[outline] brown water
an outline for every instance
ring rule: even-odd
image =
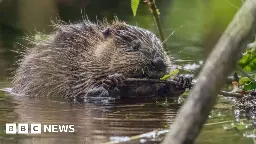
[[[134,99],[122,101],[117,101],[108,105],[99,105],[87,103],[82,104],[67,102],[62,100],[40,99],[34,99],[11,95],[5,92],[0,92],[0,130],[0,144],[6,144],[13,143],[18,144],[22,143],[26,144],[43,143],[66,144],[75,143],[79,144],[86,143],[90,144],[94,143],[119,142],[130,139],[127,143],[160,143],[166,133],[169,126],[173,121],[180,106],[177,102],[171,103],[174,101],[169,99],[169,105],[164,105],[158,104],[166,101],[162,99]],[[196,142],[197,143],[210,143],[214,144],[231,143],[237,144],[246,143],[253,143],[253,138],[248,138],[250,135],[255,136],[253,129],[248,121],[242,119],[243,127],[249,126],[247,127],[249,128],[240,130],[236,128],[232,128],[232,124],[236,123],[234,117],[232,106],[228,101],[222,98],[216,106],[209,118],[209,119]],[[76,128],[74,133],[43,133],[39,135],[34,134],[22,135],[5,135],[5,123],[12,123],[10,122],[29,123],[56,124],[60,125],[67,124],[72,124]],[[9,85],[8,83],[1,83],[1,87],[5,87]],[[134,138],[134,136],[140,135],[143,134],[140,138]]]
[[[2,134],[1,138],[3,143],[32,143],[36,142],[47,143],[88,143],[97,143],[110,141],[110,138],[132,136],[152,131],[160,128],[164,128],[172,122],[177,112],[177,105],[173,105],[169,107],[162,107],[157,106],[155,101],[149,100],[139,100],[121,101],[111,105],[105,106],[96,105],[87,103],[88,104],[78,104],[62,101],[61,100],[57,101],[46,99],[32,99],[16,96],[6,96],[6,99],[1,100],[1,105],[5,105],[1,109],[5,118],[1,120],[1,125],[7,122],[37,122],[45,124],[75,124],[75,133],[44,133],[39,136],[34,135],[21,137],[18,135],[15,136]]]
[[[24,97],[14,96],[6,92],[0,91],[0,144],[38,144],[43,143],[66,144],[74,143],[79,144],[94,144],[112,142],[118,142],[129,140],[127,143],[160,143],[174,119],[180,106],[177,102],[169,99],[168,104],[164,105],[165,99],[138,99],[122,100],[105,106],[87,103],[83,104],[73,103],[61,100],[41,99],[32,99]],[[81,19],[81,7],[90,18],[95,19],[96,14],[99,18],[108,17],[111,19],[114,13],[121,19],[129,23],[138,25],[156,32],[156,27],[146,5],[140,5],[137,16],[134,18],[130,10],[130,1],[103,1],[97,0],[93,1],[87,0],[86,4],[78,0],[73,0],[77,3],[67,5],[71,0],[62,1],[58,0],[59,5],[55,8],[50,6],[51,10],[44,11],[49,4],[36,2],[31,6],[27,3],[13,0],[0,0],[0,89],[5,88],[10,88],[10,78],[15,67],[12,63],[20,56],[11,51],[21,48],[16,42],[25,44],[22,38],[25,33],[33,33],[34,27],[50,31],[48,21],[51,14],[56,12],[58,7],[59,15],[62,19],[74,21]],[[158,0],[157,3],[161,13],[161,18],[166,36],[170,35],[173,31],[177,31],[167,41],[168,48],[178,67],[182,68],[182,73],[196,76],[206,55],[213,46],[216,41],[237,9],[241,4],[241,0],[229,0],[224,2],[221,0],[211,0],[207,1],[193,0]],[[236,144],[250,144],[255,143],[255,138],[254,130],[248,121],[243,119],[239,122],[235,121],[232,101],[229,101],[222,97],[218,101],[196,142],[200,144],[208,143],[215,144],[231,143]],[[20,123],[30,123],[55,124],[71,124],[75,125],[75,133],[43,133],[39,135],[10,135],[5,134],[5,123]]]

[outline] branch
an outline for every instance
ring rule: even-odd
[[[141,83],[139,82],[150,83],[158,83],[173,84],[177,84],[177,82],[173,80],[166,80],[152,79],[148,79],[132,78],[127,78],[125,81],[126,85],[128,83],[139,83],[137,82]],[[234,97],[239,98],[243,97],[243,95],[238,93],[228,92],[224,91],[220,91],[219,94],[224,96],[227,97]],[[192,86],[194,85],[196,84],[192,84]]]
[[[175,84],[178,82],[171,80],[167,80],[153,79],[147,79],[133,78],[128,78],[124,81],[127,83],[134,83],[138,82],[153,83],[171,83]]]
[[[241,98],[244,96],[242,94],[230,92],[222,91],[220,91],[219,94],[224,96],[227,97],[232,97]]]
[[[170,126],[170,132],[166,136],[162,144],[183,144],[194,143],[194,141],[201,130],[204,124],[207,119],[210,112],[216,101],[216,97],[223,84],[225,83],[226,78],[234,69],[237,63],[237,61],[245,45],[244,44],[251,34],[255,26],[256,12],[256,0],[247,0],[241,8],[237,13],[221,37],[205,63],[199,75],[199,78],[197,83],[190,93],[186,102],[179,111],[174,123]]]

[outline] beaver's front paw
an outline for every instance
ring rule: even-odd
[[[105,89],[103,86],[98,86],[100,87],[95,87],[89,90],[86,95],[85,97],[116,97],[116,99],[119,95],[119,91],[120,92],[117,88],[114,88],[110,90]]]
[[[87,92],[87,96],[85,97],[108,97],[109,96],[109,92],[103,87],[96,87],[91,89]]]
[[[173,80],[177,82],[176,84],[176,88],[182,89],[186,89],[187,88],[191,89],[192,85],[192,77],[178,76],[176,76]]]
[[[192,85],[192,78],[188,77],[180,76],[178,76],[174,78],[174,81],[176,81],[176,83],[170,83],[166,84],[161,87],[160,88],[158,91],[158,95],[168,97],[175,97],[179,96],[184,93],[186,88],[189,88],[190,89]]]
[[[121,74],[115,73],[117,74],[110,75],[106,78],[108,79],[103,80],[102,85],[105,89],[109,90],[113,89],[118,86],[122,84],[125,79],[125,77]]]

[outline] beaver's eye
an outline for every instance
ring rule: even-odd
[[[139,49],[141,45],[139,41],[132,41],[131,44],[131,48],[134,50],[139,50]]]

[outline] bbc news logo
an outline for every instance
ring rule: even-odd
[[[29,124],[27,123],[17,123],[19,124],[13,123],[6,123],[6,134],[30,134],[28,133],[35,134],[41,134],[42,132],[47,133],[47,132],[52,133],[64,132],[69,133],[75,132],[75,130],[74,125],[52,125],[48,124],[34,123]]]

